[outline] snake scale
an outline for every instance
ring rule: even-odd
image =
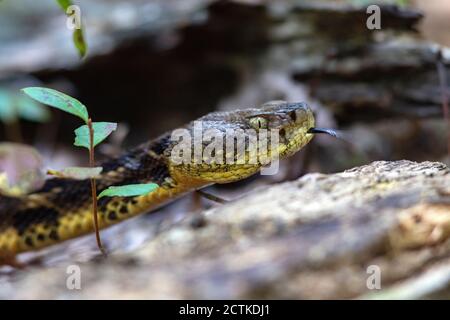
[[[97,182],[99,192],[111,186],[155,182],[160,187],[148,195],[129,198],[101,198],[98,203],[100,228],[104,228],[142,213],[148,212],[187,193],[215,183],[227,183],[240,180],[259,172],[263,163],[226,164],[214,163],[174,163],[171,159],[171,152],[178,141],[172,140],[170,131],[125,153],[118,157],[106,160],[101,164],[103,171]],[[39,190],[23,197],[12,197],[0,195],[0,263],[5,263],[20,253],[37,250],[66,240],[90,233],[94,231],[92,214],[90,184],[89,180],[76,180],[60,178],[52,178],[47,180],[44,186]],[[276,149],[269,152],[278,154],[280,159],[288,157],[298,151],[312,139],[315,119],[311,109],[304,103],[292,103],[277,101],[264,104],[260,107],[224,112],[214,112],[197,119],[203,123],[203,131],[212,128],[225,135],[227,130],[248,129],[275,129],[279,134],[279,142]],[[190,132],[194,131],[194,121],[182,127]]]

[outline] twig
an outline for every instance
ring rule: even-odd
[[[222,204],[228,203],[229,201],[219,197],[211,194],[202,190],[197,190],[197,193],[202,196],[209,200]]]

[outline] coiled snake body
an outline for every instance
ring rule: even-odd
[[[99,227],[104,228],[141,213],[148,212],[186,193],[214,183],[226,183],[240,180],[259,172],[263,163],[226,164],[214,163],[174,163],[171,159],[171,152],[178,141],[173,141],[169,132],[134,149],[117,158],[111,159],[101,164],[103,171],[98,181],[98,191],[100,192],[110,186],[153,182],[161,186],[149,195],[130,198],[103,198],[99,200]],[[88,180],[78,180],[53,178],[46,181],[41,190],[20,198],[9,197],[0,195],[0,263],[15,257],[18,253],[36,250],[72,238],[93,232],[90,184]],[[282,101],[269,103],[257,108],[211,113],[199,119],[202,123],[203,130],[214,129],[220,134],[225,135],[229,130],[266,129],[276,129],[279,134],[279,143],[276,150],[269,150],[272,154],[277,153],[282,159],[295,153],[310,141],[313,135],[307,131],[314,126],[314,115],[305,103],[287,103]],[[193,133],[194,129],[194,122],[182,127]]]

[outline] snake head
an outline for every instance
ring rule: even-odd
[[[314,128],[315,121],[313,113],[309,106],[303,102],[297,102],[291,103],[284,101],[272,101],[264,104],[260,107],[260,111],[247,117],[250,126],[254,127],[264,119],[263,123],[265,124],[267,129],[272,129],[277,131],[279,139],[278,148],[278,155],[281,159],[287,157],[297,152],[311,140],[313,135],[310,128]]]
[[[259,171],[263,166],[267,166],[275,159],[285,158],[297,152],[312,139],[313,135],[309,130],[314,127],[314,115],[306,103],[290,103],[282,101],[275,101],[264,104],[259,108],[255,108],[211,113],[190,123],[182,129],[178,129],[176,135],[172,132],[172,146],[166,149],[170,167],[182,177],[217,183],[225,183],[243,179]]]

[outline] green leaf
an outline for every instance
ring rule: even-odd
[[[75,29],[73,33],[73,40],[74,44],[77,49],[80,56],[82,59],[86,54],[87,50],[87,46],[86,42],[84,38],[83,30],[81,28],[79,29]]]
[[[70,0],[56,0],[60,7],[65,11],[66,11],[69,6],[73,4],[72,3]]]
[[[92,167],[94,168],[86,167],[67,167],[69,168],[65,168],[62,170],[49,170],[48,169],[47,174],[60,178],[67,178],[79,180],[83,180],[92,178],[96,178],[100,175],[104,168],[100,167]]]
[[[153,183],[147,184],[139,184],[119,186],[113,186],[103,191],[99,194],[98,199],[105,197],[125,197],[140,196],[148,194],[153,191],[159,187],[158,185]]]
[[[16,104],[17,112],[20,118],[31,121],[40,122],[45,122],[49,121],[51,116],[49,110],[44,107],[28,97],[22,96],[23,95],[18,95],[15,102]]]
[[[94,147],[106,139],[111,133],[117,129],[117,123],[103,122],[94,122],[92,124],[94,132]],[[75,135],[76,135],[74,144],[75,146],[84,147],[90,150],[90,140],[89,129],[87,125],[84,125],[75,130]]]
[[[37,101],[42,103],[64,111],[79,117],[87,123],[89,116],[86,107],[78,100],[56,90],[47,88],[39,87],[29,87],[20,89],[26,94]]]

